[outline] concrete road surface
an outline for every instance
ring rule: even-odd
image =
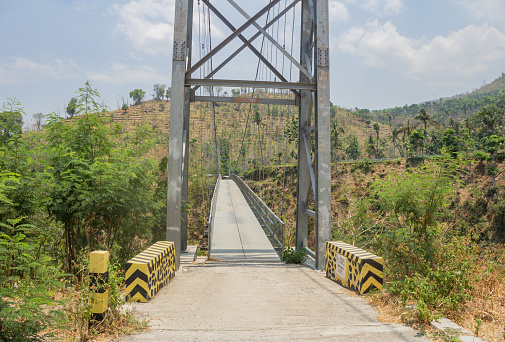
[[[138,335],[125,336],[120,341],[367,341],[430,341],[425,337],[420,336],[412,329],[402,325],[377,322],[375,310],[363,299],[326,278],[323,273],[304,266],[285,265],[279,263],[245,262],[212,262],[201,265],[186,265],[167,286],[148,303],[133,303],[133,312],[141,317],[149,319],[150,329]]]
[[[326,278],[324,274],[306,266],[286,265],[280,261],[249,208],[245,206],[243,197],[233,181],[223,181],[218,198],[215,229],[212,242],[213,257],[221,260],[198,264],[192,264],[194,249],[190,253],[181,255],[182,270],[178,271],[174,279],[167,285],[149,303],[134,303],[131,308],[136,315],[148,319],[151,327],[148,331],[137,335],[121,337],[121,341],[367,341],[430,341],[404,325],[379,323],[375,310],[363,299]]]

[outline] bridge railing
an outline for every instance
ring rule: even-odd
[[[229,178],[235,181],[255,215],[277,253],[282,259],[284,248],[285,223],[276,215],[273,212],[249,187],[238,175],[231,175]]]
[[[211,202],[211,204],[207,226],[209,231],[208,232],[208,256],[212,255],[211,254],[212,240],[213,229],[214,225],[214,221],[216,209],[216,205],[221,179],[221,175],[219,174],[218,173]]]

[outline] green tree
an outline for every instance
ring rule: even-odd
[[[162,100],[165,95],[165,91],[166,85],[164,84],[155,84],[153,87],[154,95],[156,100]]]
[[[76,97],[72,97],[68,104],[66,108],[67,118],[73,118],[73,117],[76,113],[77,99]]]
[[[424,135],[426,135],[427,127],[430,126],[439,127],[440,125],[437,121],[433,120],[433,118],[426,112],[425,108],[421,108],[418,113],[415,117],[415,119],[420,121],[423,125],[424,129]]]
[[[171,99],[171,87],[169,87],[166,89],[165,96],[167,100],[167,101]]]
[[[443,133],[442,140],[443,145],[447,151],[448,152],[455,158],[457,154],[460,150],[459,140],[457,136],[455,131],[453,129],[449,128],[450,129],[446,129]]]
[[[495,104],[491,104],[483,107],[477,114],[478,118],[480,119],[483,125],[482,130],[490,135],[496,134],[496,128],[502,123],[504,114],[504,110],[498,108]]]
[[[377,139],[376,141],[377,145],[376,150],[378,153],[379,149],[379,135],[380,127],[378,123],[374,123],[373,128],[376,133]],[[377,159],[377,156],[376,157]]]
[[[19,102],[13,99],[7,99],[7,103],[3,103],[2,109],[0,113],[0,146],[8,143],[9,141],[18,136],[22,133],[23,119],[24,111]]]
[[[47,332],[43,333],[45,329],[62,321],[62,313],[55,310],[55,306],[62,303],[52,299],[53,291],[60,283],[59,278],[63,275],[51,264],[51,259],[41,247],[39,241],[32,238],[35,227],[21,223],[22,218],[10,219],[0,219],[0,341],[41,341],[51,337]],[[14,205],[6,191],[19,181],[20,176],[13,173],[0,173],[0,208]]]
[[[414,301],[417,305],[417,314],[420,319],[429,321],[434,317],[429,310],[458,310],[462,302],[468,298],[468,290],[471,288],[467,271],[469,264],[463,257],[471,246],[451,237],[447,209],[455,197],[455,191],[462,183],[461,165],[458,160],[444,156],[433,160],[419,168],[411,169],[400,175],[396,173],[374,183],[372,189],[376,191],[377,202],[373,205],[379,206],[386,225],[384,234],[380,238],[379,251],[384,257],[389,269],[395,271],[387,273],[390,280],[388,286],[391,292],[402,296],[403,302]],[[462,257],[455,260],[454,253],[456,249]]]
[[[493,190],[496,190],[496,175],[498,174],[498,170],[494,164],[496,157],[496,153],[503,144],[505,144],[505,137],[499,137],[496,135],[491,135],[493,136],[483,138],[483,147],[489,154],[490,165],[488,168],[487,173],[492,176],[492,186]]]
[[[347,139],[348,145],[345,152],[350,159],[354,159],[355,160],[359,158],[360,157],[359,144],[357,137],[353,134],[348,134]]]
[[[416,130],[412,132],[412,133],[409,137],[409,142],[410,152],[413,154],[418,152],[419,151],[423,152],[424,147],[425,137],[421,131],[420,130]]]
[[[331,124],[331,133],[333,137],[333,147],[334,153],[333,153],[335,160],[337,155],[338,151],[342,146],[342,144],[339,138],[340,135],[345,134],[345,132],[344,128],[338,125],[338,121],[337,123],[336,121]]]
[[[82,87],[76,92],[77,96],[77,101],[75,107],[75,115],[87,114],[102,111],[104,108],[96,102],[95,98],[99,98],[100,94],[97,90],[92,88],[89,83],[89,81],[86,81],[84,87]]]
[[[97,100],[88,98],[88,103],[92,103],[95,107],[89,108],[90,114],[84,116],[71,125],[55,116],[50,117],[47,127],[48,157],[50,175],[55,184],[50,190],[47,208],[50,214],[63,224],[65,247],[65,270],[75,272],[75,260],[82,249],[92,250],[97,247],[109,249],[113,247],[116,240],[121,241],[122,248],[114,253],[120,257],[129,255],[132,251],[132,242],[135,236],[142,236],[151,225],[149,215],[157,206],[153,196],[154,174],[156,167],[152,159],[145,157],[153,146],[152,129],[142,125],[127,138],[121,135],[120,126],[111,125],[106,114],[100,112]],[[82,91],[78,102],[84,103],[83,98],[90,94]]]
[[[134,105],[138,105],[141,104],[142,101],[145,96],[145,91],[144,91],[141,89],[135,89],[129,93],[130,98],[132,98],[134,102]]]
[[[366,145],[366,151],[369,157],[372,158],[376,157],[377,153],[377,151],[375,143],[372,136],[370,134],[367,142]]]

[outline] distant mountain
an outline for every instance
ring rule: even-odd
[[[370,115],[369,119],[373,121],[382,122],[387,122],[387,113],[391,114],[393,125],[401,125],[418,114],[421,108],[425,108],[428,114],[440,123],[446,124],[452,119],[458,121],[466,119],[486,105],[490,104],[494,104],[500,107],[505,107],[505,72],[502,75],[490,83],[470,92],[465,93],[446,98],[441,98],[407,106],[397,107],[380,110],[368,111]]]

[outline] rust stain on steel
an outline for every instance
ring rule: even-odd
[[[258,99],[256,98],[236,98],[236,103],[257,103],[258,101]]]

